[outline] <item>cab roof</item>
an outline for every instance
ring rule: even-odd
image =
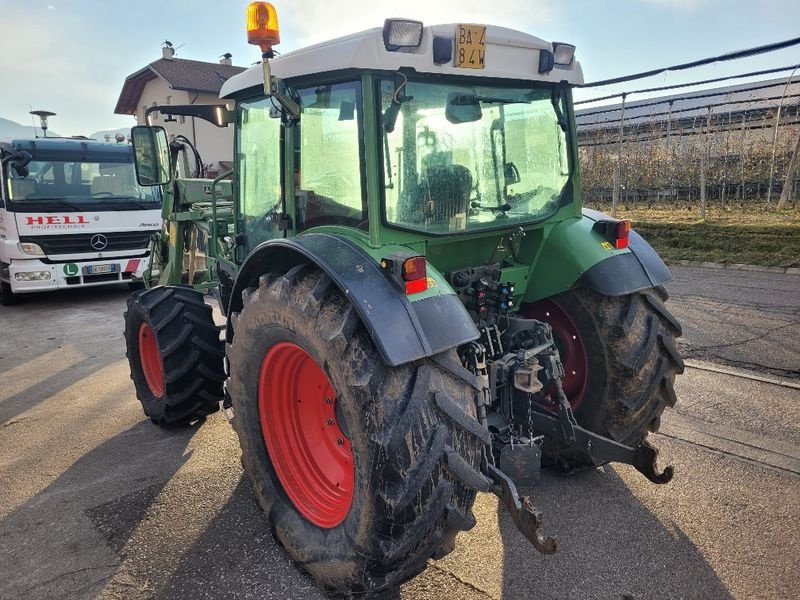
[[[552,50],[551,43],[537,37],[512,29],[486,25],[485,69],[468,69],[455,67],[452,60],[445,64],[435,64],[433,58],[433,37],[443,37],[454,40],[459,24],[445,24],[424,27],[420,47],[387,52],[384,45],[382,28],[374,28],[296,50],[269,60],[273,76],[285,79],[321,73],[350,69],[369,69],[395,71],[402,67],[408,67],[422,73],[538,81],[554,83],[565,81],[573,86],[584,82],[580,64],[575,60],[568,66],[556,66],[548,73],[542,74],[538,72],[540,50]],[[232,77],[221,87],[220,98],[229,98],[244,90],[263,85],[262,65],[256,65],[242,73]]]
[[[91,139],[69,138],[13,138],[0,140],[1,146],[11,146],[16,150],[27,151],[35,157],[42,157],[54,160],[59,159],[74,159],[89,158],[106,160],[110,162],[119,161],[127,162],[132,159],[132,146],[128,144],[108,143]]]

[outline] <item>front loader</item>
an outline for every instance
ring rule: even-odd
[[[376,596],[419,574],[428,562],[452,552],[457,534],[475,525],[472,508],[477,492],[496,493],[523,534],[543,553],[556,552],[556,540],[544,533],[541,514],[515,486],[534,483],[542,464],[569,471],[615,462],[629,463],[655,484],[670,481],[672,467],[659,471],[647,434],[658,429],[663,411],[675,403],[674,379],[684,368],[674,344],[681,327],[664,306],[670,273],[652,248],[624,222],[582,207],[571,87],[583,81],[573,46],[498,27],[469,24],[426,26],[416,21],[390,18],[383,26],[275,57],[272,47],[280,39],[273,5],[259,1],[248,7],[248,39],[261,47],[263,62],[224,83],[219,106],[161,106],[162,114],[194,116],[235,128],[234,170],[213,181],[177,177],[182,154],[194,153],[186,140],[169,141],[162,127],[133,128],[139,183],[163,186],[165,227],[154,239],[147,289],[129,298],[125,329],[132,378],[146,414],[161,426],[181,425],[222,409],[239,436],[244,469],[281,545],[327,590]],[[215,324],[202,290],[212,290],[226,319],[223,333]]]

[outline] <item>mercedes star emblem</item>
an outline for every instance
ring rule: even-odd
[[[92,248],[98,251],[105,249],[108,245],[108,241],[106,237],[102,234],[96,234],[91,237],[90,243]]]

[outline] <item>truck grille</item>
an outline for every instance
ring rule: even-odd
[[[21,236],[19,241],[38,244],[47,255],[91,253],[143,249],[148,247],[151,234],[149,231],[132,231],[130,232],[96,232],[75,234],[33,236]],[[92,247],[92,238],[98,235],[104,236],[107,242],[106,246],[102,248]]]

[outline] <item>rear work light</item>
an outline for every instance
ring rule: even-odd
[[[423,26],[422,22],[404,19],[386,19],[383,28],[383,39],[385,47],[387,51],[394,51],[404,48],[415,48],[420,46],[423,32]]]
[[[574,45],[557,42],[553,42],[552,45],[555,65],[564,66],[569,66],[574,60],[575,47]]]

